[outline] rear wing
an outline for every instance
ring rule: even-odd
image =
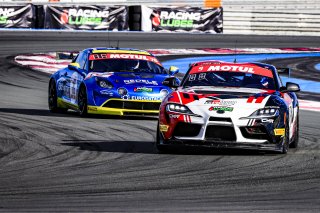
[[[279,67],[276,68],[279,75],[282,76],[286,76],[290,78],[291,73],[291,69],[289,68],[277,68]]]

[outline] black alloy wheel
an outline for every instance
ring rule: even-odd
[[[78,100],[79,112],[80,116],[85,117],[88,115],[87,110],[87,94],[86,89],[84,85],[81,85],[78,96]]]

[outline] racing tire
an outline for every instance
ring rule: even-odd
[[[292,148],[296,148],[298,147],[299,139],[299,114],[297,114],[297,120],[295,132],[293,141],[290,143],[289,147]]]
[[[88,116],[87,107],[87,94],[86,89],[84,85],[81,85],[80,88],[78,96],[78,103],[79,109],[79,113],[81,117],[86,117]]]
[[[157,132],[155,145],[155,149],[156,153],[161,154],[169,153],[169,151],[170,151],[168,146],[166,145],[161,144],[161,141],[164,141],[164,139],[159,129],[159,123],[158,121],[157,128]]]
[[[57,98],[57,93],[56,84],[54,80],[52,78],[49,83],[48,92],[48,103],[49,111],[52,113],[63,113],[67,112],[68,109],[64,108],[60,108],[58,107]]]
[[[290,140],[289,133],[289,122],[287,121],[285,128],[285,134],[284,141],[282,147],[281,153],[283,154],[287,154],[289,147]]]

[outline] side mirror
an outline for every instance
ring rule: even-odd
[[[171,88],[175,88],[179,87],[179,84],[176,78],[175,77],[171,77],[166,79],[161,83],[165,86],[167,86]]]
[[[169,70],[169,74],[172,75],[174,75],[178,73],[179,72],[179,68],[174,66],[170,66]]]
[[[75,71],[82,75],[84,78],[86,75],[86,74],[83,69],[80,69],[80,65],[77,63],[72,63],[68,65],[68,69]]]
[[[80,67],[79,63],[70,63],[68,66],[69,69],[71,70],[78,71],[78,70]]]
[[[299,92],[300,90],[300,88],[298,84],[290,82],[287,82],[285,87],[281,87],[280,90],[280,92]]]

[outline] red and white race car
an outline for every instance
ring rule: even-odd
[[[297,147],[299,136],[299,106],[297,97],[294,92],[300,91],[299,85],[289,82],[284,87],[278,73],[289,70],[277,70],[274,66],[261,63],[232,63],[217,61],[204,61],[192,64],[183,79],[179,86],[174,78],[166,80],[163,84],[177,89],[168,95],[163,101],[160,107],[159,121],[157,132],[156,148],[160,151],[167,151],[167,147],[180,145],[189,146],[201,146],[221,148],[236,148],[266,150],[287,153],[289,147]]]

